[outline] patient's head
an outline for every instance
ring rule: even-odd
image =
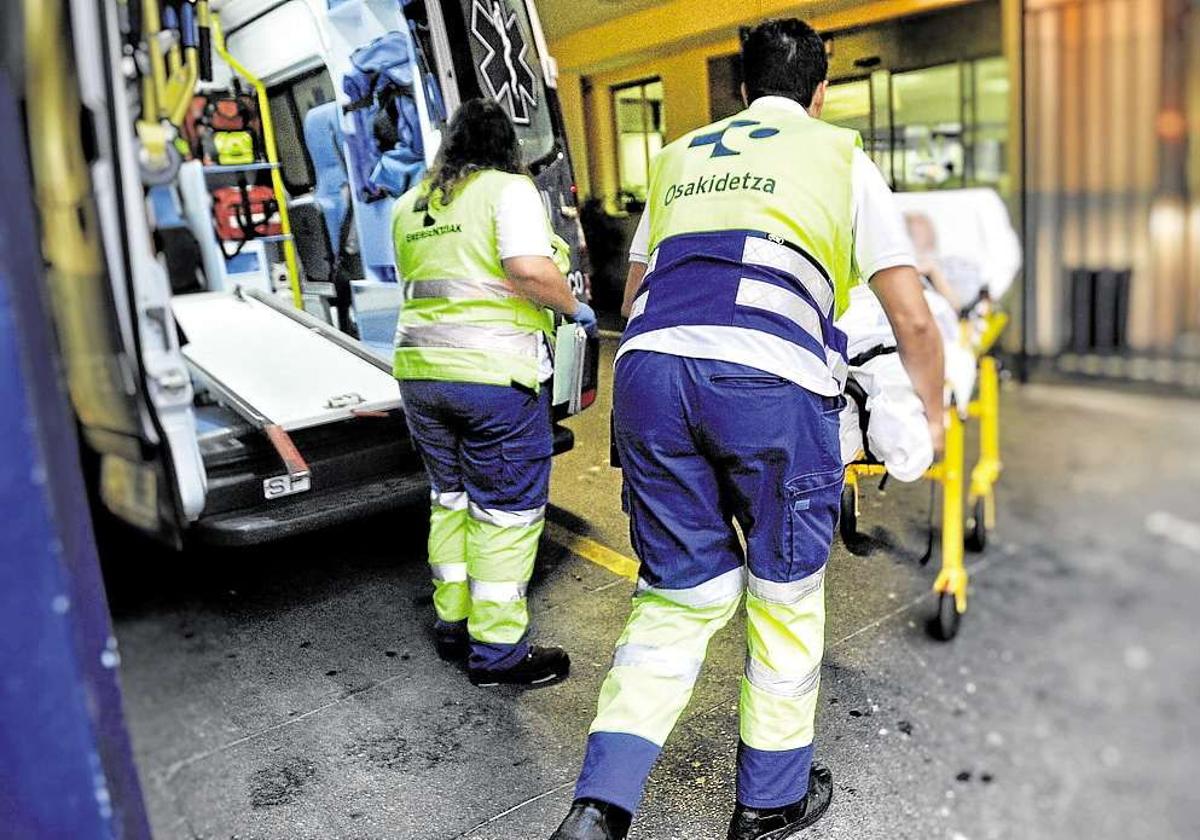
[[[925,213],[912,211],[905,214],[905,219],[909,236],[917,253],[932,253],[937,251],[936,233],[931,219]]]

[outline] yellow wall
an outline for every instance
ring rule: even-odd
[[[667,142],[710,121],[707,61],[711,58],[735,53],[739,48],[736,29],[774,15],[805,13],[795,0],[762,0],[741,4],[715,4],[707,0],[675,0],[667,4],[621,17],[567,36],[549,45],[560,66],[559,91],[581,196],[603,196],[611,202],[619,189],[611,95],[611,87],[650,77],[662,78]],[[863,4],[838,13],[807,18],[814,27],[825,32],[965,3],[972,0],[885,0]],[[585,97],[584,88],[590,83],[592,94]]]
[[[771,17],[802,16],[819,30],[843,29],[974,1],[964,0],[852,0],[839,12],[817,13],[823,4],[817,0],[745,0],[737,3],[721,3],[710,0],[670,0],[664,3],[568,34],[552,43],[552,50],[564,70],[579,73],[595,72],[622,63],[631,63],[670,47],[731,39],[740,25],[753,24]]]
[[[568,140],[573,151],[581,194],[614,197],[618,189],[618,175],[612,105],[611,87],[650,77],[660,77],[663,83],[666,141],[710,122],[709,111],[707,61],[709,57],[728,54],[737,50],[736,38],[723,43],[684,51],[588,77],[593,89],[587,110],[580,106],[575,115],[566,117]],[[576,74],[565,74],[560,79],[559,88],[563,101],[576,100],[582,105],[582,77]],[[587,171],[586,179],[578,170]]]

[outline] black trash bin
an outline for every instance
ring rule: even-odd
[[[1127,329],[1131,276],[1131,269],[1096,269],[1077,268],[1069,270],[1068,279],[1070,331],[1066,350],[1077,353],[1111,353],[1124,350],[1127,345]]]

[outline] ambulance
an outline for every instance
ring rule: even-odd
[[[392,255],[390,205],[432,165],[450,114],[466,99],[482,96],[501,102],[517,128],[523,155],[556,232],[571,245],[570,285],[582,301],[590,294],[572,167],[556,92],[556,70],[531,0],[68,0],[23,2],[24,112],[55,326],[96,499],[116,517],[174,544],[249,545],[417,503],[429,496],[424,473],[407,435],[398,388],[391,374],[391,340],[403,296]],[[598,352],[592,341],[575,395],[554,407],[556,453],[572,448],[573,436],[559,421],[595,401]]]

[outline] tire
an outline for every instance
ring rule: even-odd
[[[939,595],[936,615],[930,620],[929,627],[930,634],[939,641],[952,641],[957,635],[961,620],[961,615],[957,610],[954,594],[946,592]]]
[[[840,503],[839,531],[844,543],[849,544],[853,543],[858,536],[856,505],[856,495],[854,486],[847,485],[842,488]]]
[[[978,554],[986,550],[988,536],[986,521],[986,503],[984,497],[975,500],[971,516],[968,520],[964,544],[967,551]]]

